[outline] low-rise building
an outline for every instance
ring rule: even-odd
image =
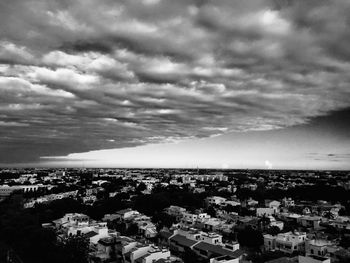
[[[301,216],[303,217],[299,217],[297,220],[298,223],[305,227],[310,227],[314,229],[316,229],[320,228],[321,217],[317,216]]]
[[[221,204],[226,202],[227,200],[228,199],[221,197],[217,196],[214,196],[206,198],[206,204],[209,205],[221,205]]]
[[[305,249],[306,232],[288,232],[286,233],[281,233],[276,236],[268,235],[264,235],[264,241],[265,249],[268,250],[279,250],[286,253],[292,253],[295,251],[304,251]]]
[[[186,209],[178,206],[173,206],[173,205],[169,207],[165,209],[164,208],[165,213],[167,213],[169,215],[176,217],[177,220],[180,220],[183,215],[186,211]]]

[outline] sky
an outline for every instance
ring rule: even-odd
[[[243,0],[131,0],[127,1],[105,0],[12,0],[0,2],[0,166],[121,167],[245,168],[272,169],[350,169],[350,45],[350,0]]]

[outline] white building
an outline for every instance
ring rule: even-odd
[[[259,217],[266,216],[270,216],[274,214],[275,214],[275,209],[273,208],[257,208],[256,211],[256,215]]]
[[[279,250],[288,253],[292,253],[295,251],[304,251],[305,247],[306,233],[304,232],[288,232],[286,233],[281,233],[276,236],[266,235],[264,235],[264,245],[266,250]]]
[[[206,198],[206,201],[207,205],[220,205],[226,202],[227,200],[228,199],[221,197],[217,196],[214,196]]]
[[[294,200],[290,198],[286,198],[286,197],[282,199],[282,204],[285,208],[286,207],[294,206],[295,204]]]
[[[169,250],[164,248],[160,248],[155,246],[152,246],[147,252],[146,254],[140,257],[137,261],[143,263],[152,263],[158,260],[163,259],[170,259],[171,255]]]
[[[315,255],[318,256],[325,257],[335,252],[336,248],[335,248],[333,243],[327,240],[321,239],[313,239],[311,240],[307,240],[305,244],[305,252],[307,256],[311,256]]]

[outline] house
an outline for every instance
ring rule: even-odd
[[[182,214],[184,215],[183,216],[181,220],[181,224],[185,226],[193,226],[196,222],[198,218],[198,215],[196,214],[188,213],[190,212],[186,212]]]
[[[107,237],[99,240],[97,244],[96,249],[95,251],[90,252],[88,257],[90,263],[99,262],[110,262],[110,259],[114,257],[115,255],[114,247],[115,245],[115,241],[116,241],[114,237]]]
[[[115,238],[116,247],[115,245],[116,249],[117,258],[122,259],[124,259],[125,254],[131,251],[131,249],[132,249],[137,246],[138,242],[135,240],[129,237],[123,236],[119,236]]]
[[[156,226],[151,222],[147,222],[143,221],[138,224],[138,230],[140,234],[147,238],[151,238],[156,237],[158,232],[157,233]]]
[[[208,243],[217,245],[218,244],[222,244],[222,236],[216,233],[210,232],[200,232],[200,239],[205,242]]]
[[[302,217],[303,216],[298,214],[292,213],[281,213],[277,215],[279,218],[280,219],[287,222],[294,224],[297,224],[298,222],[298,218]]]
[[[274,212],[276,212],[274,208],[257,208],[256,211],[256,215],[259,217],[266,216],[270,216],[274,214],[276,213]]]
[[[343,230],[350,230],[350,219],[349,217],[341,216],[339,217],[330,224],[332,225],[336,228],[340,230],[340,229]]]
[[[269,234],[266,234],[262,237],[264,237],[264,249],[267,251],[272,251],[276,249],[276,236],[273,236]]]
[[[197,213],[197,223],[202,222],[204,222],[210,219],[212,217],[206,213]]]
[[[299,217],[297,220],[298,223],[305,227],[310,227],[314,229],[316,229],[320,228],[321,217],[317,216],[301,216],[303,217]]]
[[[222,225],[224,222],[221,220],[217,218],[211,218],[207,220],[204,223],[204,229],[208,230],[209,231],[215,231],[219,229]]]
[[[136,243],[138,244],[134,247],[128,252],[124,254],[124,262],[127,263],[135,263],[137,259],[147,254],[148,250],[152,249],[151,248],[151,245],[142,244],[140,243]]]
[[[286,198],[286,197],[282,199],[282,206],[287,207],[294,206],[295,204],[294,200],[290,198]]]
[[[176,217],[176,219],[178,222],[186,211],[186,209],[178,206],[173,206],[173,205],[169,207],[164,209],[165,213],[167,213],[169,215]]]
[[[152,263],[158,260],[163,259],[170,259],[170,257],[171,255],[169,250],[165,248],[160,248],[155,246],[151,246],[146,252],[145,254],[135,259],[132,254],[131,257],[136,263]]]
[[[206,204],[209,206],[216,205],[220,205],[226,202],[227,200],[228,199],[221,197],[217,196],[214,196],[206,198]]]
[[[195,244],[199,242],[199,241],[192,240],[188,238],[185,236],[178,234],[176,234],[169,238],[169,241],[170,249],[173,251],[182,253],[189,249],[193,249],[192,248]]]
[[[242,207],[246,207],[248,206],[253,207],[251,206],[256,206],[260,203],[259,202],[251,198],[247,199],[249,200],[245,200],[241,203],[242,205]]]
[[[315,239],[311,240],[306,240],[305,247],[305,251],[306,255],[314,255],[324,257],[329,255],[333,255],[334,253],[338,248],[334,246],[335,245],[331,242],[327,240],[321,239]]]
[[[274,210],[276,214],[279,210],[279,208],[281,204],[279,201],[273,200],[265,200],[265,207],[269,208]]]
[[[271,208],[280,208],[278,207],[282,204],[278,201],[274,200],[265,200],[265,206]]]
[[[116,219],[118,220],[122,220],[122,221],[127,219],[133,216],[139,215],[141,214],[137,211],[133,210],[129,208],[125,209],[118,211],[114,214],[116,214]]]
[[[308,215],[311,214],[311,210],[307,207],[304,207],[302,211],[303,216],[304,215]]]
[[[225,205],[236,206],[240,206],[241,204],[241,202],[229,200],[228,200],[224,202]]]
[[[279,250],[286,253],[292,253],[295,251],[304,251],[305,247],[306,233],[304,232],[288,232],[286,233],[281,233],[276,236],[266,235],[264,235],[264,245],[266,250]]]

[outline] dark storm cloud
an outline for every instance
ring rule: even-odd
[[[194,1],[152,0],[112,1],[75,0],[55,1],[34,0],[26,1],[15,0],[0,2],[0,162],[32,161],[41,156],[58,155],[109,148],[128,147],[149,143],[172,142],[188,138],[204,138],[232,131],[242,131],[276,129],[309,122],[313,118],[350,106],[349,91],[350,49],[348,45],[350,37],[348,29],[350,25],[349,12],[350,4],[347,0],[327,1]]]

